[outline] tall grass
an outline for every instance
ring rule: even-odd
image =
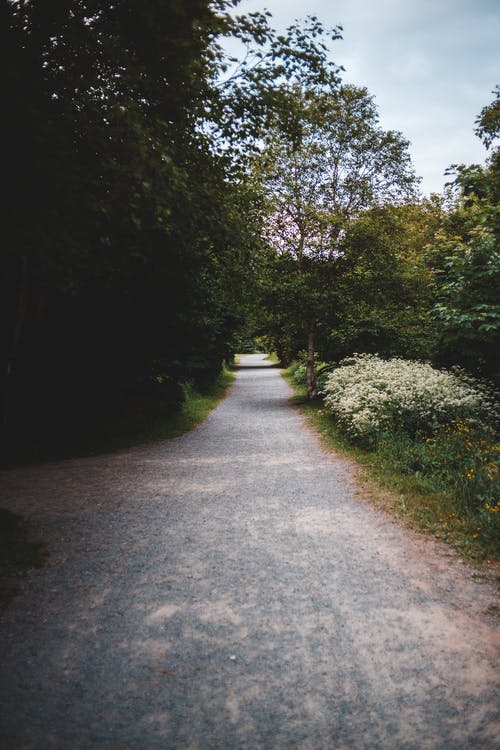
[[[159,428],[150,435],[149,439],[166,439],[181,436],[205,420],[208,415],[225,395],[235,376],[231,370],[224,369],[215,382],[206,390],[202,393],[191,384],[184,384],[185,399],[180,410],[166,420]]]

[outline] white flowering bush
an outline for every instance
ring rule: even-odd
[[[460,371],[446,371],[438,370],[425,363],[397,358],[385,361],[376,355],[362,354],[346,359],[329,375],[323,392],[325,407],[335,418],[340,426],[351,438],[373,444],[378,436],[387,431],[401,431],[413,436],[418,432],[430,433],[440,425],[466,421],[476,427],[487,429],[499,416],[493,397],[483,384]]]

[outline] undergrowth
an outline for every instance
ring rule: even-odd
[[[225,369],[218,378],[215,383],[202,393],[190,384],[184,384],[185,399],[180,410],[162,423],[158,429],[149,432],[146,439],[150,440],[167,439],[180,436],[191,430],[203,421],[225,395],[234,378],[234,374],[231,370]]]
[[[365,489],[374,503],[399,516],[411,527],[428,533],[451,544],[468,559],[490,563],[498,562],[500,547],[500,522],[499,469],[500,448],[495,442],[491,433],[480,430],[463,420],[437,426],[427,435],[417,432],[412,436],[386,427],[374,441],[357,441],[342,428],[325,407],[323,400],[308,401],[305,386],[297,381],[293,365],[282,374],[296,392],[292,400],[301,410],[327,447],[353,459],[364,468]]]
[[[136,422],[116,435],[117,427],[107,436],[93,442],[91,451],[83,444],[72,448],[77,455],[85,455],[114,450],[139,444],[143,442],[173,438],[183,435],[202,422],[223,397],[234,378],[234,374],[229,369],[225,369],[213,384],[203,394],[191,384],[183,384],[184,399],[180,408],[174,413],[167,416],[160,414],[156,420],[149,419],[147,424],[143,424],[138,428]],[[22,517],[6,509],[0,508],[0,609],[6,606],[19,590],[19,582],[29,569],[42,566],[47,556],[47,551],[43,542],[30,540],[28,532],[28,525]]]
[[[230,369],[224,369],[214,382],[202,391],[190,382],[182,384],[183,394],[183,401],[175,411],[163,413],[159,409],[157,415],[153,410],[149,409],[144,419],[141,414],[140,405],[134,418],[128,420],[119,425],[102,440],[94,440],[92,444],[92,453],[99,453],[129,447],[146,442],[150,442],[178,437],[188,432],[201,423],[224,396],[235,375]]]
[[[57,430],[47,425],[45,440],[37,441],[18,451],[6,452],[0,459],[2,466],[8,467],[23,463],[41,462],[54,459],[95,455],[127,448],[143,443],[178,437],[189,431],[204,420],[208,414],[224,396],[235,375],[230,368],[225,368],[213,383],[202,390],[189,383],[179,384],[180,397],[175,405],[155,393],[131,397],[118,408],[114,404],[107,409],[94,409],[85,414],[77,413],[73,419],[68,419],[68,424]]]

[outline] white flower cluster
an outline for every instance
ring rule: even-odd
[[[323,393],[325,405],[341,426],[351,437],[372,440],[378,434],[387,430],[403,430],[411,435],[419,431],[430,432],[440,424],[451,423],[464,420],[483,427],[495,420],[496,412],[495,404],[486,387],[460,371],[440,371],[425,363],[398,358],[384,360],[376,355],[360,354],[344,360],[329,376]]]

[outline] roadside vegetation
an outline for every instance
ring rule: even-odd
[[[174,411],[169,410],[166,414],[144,410],[144,400],[134,414],[129,409],[120,422],[115,419],[105,424],[101,421],[98,441],[94,429],[86,442],[81,438],[59,448],[56,453],[57,457],[94,454],[129,447],[144,442],[176,438],[188,432],[202,422],[221,400],[234,380],[233,366],[224,368],[215,381],[202,391],[191,382],[182,384],[182,401]],[[43,541],[33,540],[27,520],[5,508],[0,508],[0,612],[18,592],[20,581],[30,569],[42,566],[48,557],[48,551]],[[39,460],[53,457],[49,452],[38,456]],[[158,401],[154,400],[153,405],[158,410]]]
[[[0,45],[6,61],[4,139],[10,145],[2,166],[6,193],[3,252],[0,259],[0,464],[98,452],[182,434],[201,420],[223,394],[231,376],[222,369],[237,351],[251,351],[255,341],[287,367],[305,352],[295,371],[312,404],[306,407],[325,433],[354,445],[374,468],[402,488],[400,511],[441,535],[451,535],[473,554],[492,554],[498,542],[498,474],[493,403],[487,383],[500,387],[500,147],[500,87],[476,118],[475,132],[489,152],[484,165],[452,165],[444,194],[422,197],[404,133],[382,129],[374,97],[365,87],[351,85],[333,59],[341,27],[326,28],[317,17],[308,17],[278,34],[267,11],[237,15],[238,0],[100,4],[79,0],[45,5],[39,0],[0,3]],[[351,370],[342,370],[356,351],[364,355]],[[360,378],[342,394],[341,374],[351,378]],[[228,38],[241,50],[234,56],[226,51]],[[422,390],[409,384],[415,375]]]
[[[464,373],[437,370],[426,364],[399,359],[385,360],[374,355],[357,355],[338,364],[326,377],[320,398],[308,400],[303,362],[296,362],[283,374],[295,390],[297,403],[327,445],[356,459],[379,485],[392,491],[388,494],[373,492],[374,499],[412,525],[452,544],[466,556],[477,561],[498,561],[500,546],[500,442],[498,438],[498,407],[492,390]]]
[[[233,366],[224,366],[216,379],[208,383],[204,388],[191,381],[180,383],[181,394],[173,410],[168,403],[165,413],[158,412],[158,399],[153,399],[148,410],[144,411],[144,401],[140,403],[132,419],[130,413],[123,418],[117,433],[109,435],[109,439],[101,442],[100,452],[127,447],[141,443],[176,438],[190,431],[204,420],[225,395],[234,378]],[[117,422],[113,420],[112,427],[116,429]],[[95,442],[93,442],[93,452],[97,452],[95,448]]]
[[[132,397],[125,403],[100,404],[98,409],[90,405],[85,413],[70,413],[66,423],[58,422],[58,431],[46,442],[31,442],[28,451],[24,442],[24,451],[17,450],[15,445],[1,457],[0,466],[6,467],[28,461],[38,461],[98,454],[130,447],[141,443],[173,438],[188,432],[204,420],[209,413],[225,395],[234,378],[234,366],[225,364],[217,377],[203,386],[191,381],[176,383],[174,390],[171,383],[152,383],[148,393],[142,392]],[[72,427],[70,419],[76,419],[80,429],[76,433]]]

